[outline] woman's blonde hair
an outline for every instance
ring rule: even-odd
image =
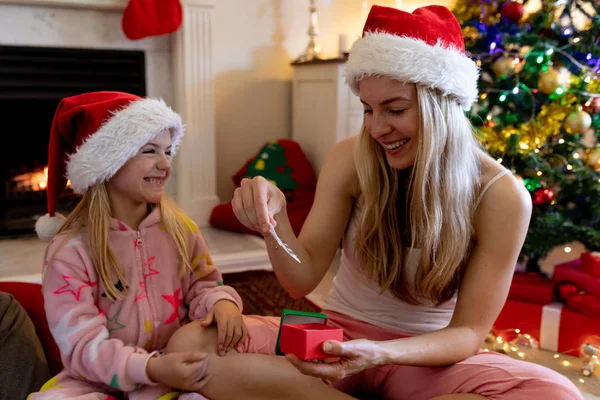
[[[113,282],[120,279],[124,289],[126,285],[124,273],[109,245],[109,227],[112,214],[108,193],[105,183],[100,183],[88,189],[56,235],[65,234],[61,242],[51,256],[52,258],[64,244],[76,233],[87,232],[90,255],[96,271],[109,299],[114,300],[123,296],[124,290],[120,291],[115,287]],[[159,207],[161,215],[161,222],[172,238],[181,260],[180,267],[180,274],[184,274],[187,269],[191,270],[192,268],[189,262],[190,246],[189,236],[190,230],[190,220],[186,213],[172,200],[164,194],[162,199],[158,204],[150,204],[150,208]],[[51,258],[45,268],[44,279],[51,264]],[[48,255],[47,250],[43,259],[47,260]]]
[[[473,223],[480,170],[479,156],[481,147],[474,136],[473,128],[458,103],[436,91],[416,85],[419,110],[419,137],[416,157],[407,185],[405,215],[400,214],[397,204],[400,190],[399,180],[403,172],[391,168],[381,147],[372,138],[363,126],[355,151],[357,171],[362,198],[359,214],[356,242],[356,255],[368,276],[376,280],[384,290],[389,289],[398,298],[413,304],[419,303],[421,298],[440,304],[452,298],[458,288],[462,275],[463,265],[470,254],[473,238]],[[421,248],[420,260],[413,285],[408,281],[406,266],[412,250]],[[407,226],[401,226],[401,221],[406,221]]]

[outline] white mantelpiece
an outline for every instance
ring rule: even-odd
[[[188,130],[176,159],[174,174],[175,188],[171,188],[180,204],[200,226],[207,226],[211,209],[217,204],[214,113],[214,90],[212,60],[212,12],[215,0],[181,0],[184,20],[181,27],[175,34],[130,41],[124,37],[120,26],[121,14],[127,4],[128,0],[0,0],[0,44],[9,45],[125,49],[145,50],[147,63],[147,94],[152,97],[161,97],[182,115]]]

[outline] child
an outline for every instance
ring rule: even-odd
[[[207,380],[205,373],[209,360],[205,353],[174,353],[163,356],[161,351],[176,330],[192,320],[216,321],[220,339],[218,352],[222,354],[246,340],[247,332],[241,316],[242,301],[234,289],[223,285],[220,272],[212,263],[206,244],[197,227],[163,192],[171,171],[171,159],[183,135],[181,118],[161,101],[117,92],[96,92],[65,98],[60,102],[52,125],[49,150],[48,199],[48,214],[37,221],[36,230],[41,239],[52,239],[46,252],[43,290],[49,326],[61,353],[64,370],[45,384],[41,392],[30,395],[33,400],[56,398],[109,399],[113,396],[140,399],[174,398],[171,387],[196,392]],[[55,213],[59,196],[67,183],[68,178],[74,191],[84,196],[67,219]]]

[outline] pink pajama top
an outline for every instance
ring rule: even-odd
[[[125,392],[133,391],[141,385],[153,384],[146,372],[146,365],[153,351],[163,349],[171,336],[177,329],[191,320],[202,319],[218,300],[228,299],[242,308],[242,300],[234,289],[223,285],[220,271],[213,265],[205,242],[195,224],[189,222],[190,254],[189,262],[193,268],[180,277],[180,259],[173,241],[161,222],[159,209],[155,208],[141,223],[137,231],[114,219],[110,223],[109,244],[124,273],[125,283],[114,277],[113,285],[125,295],[113,302],[108,297],[93,264],[87,242],[89,236],[84,232],[74,234],[61,246],[67,236],[59,235],[49,245],[48,258],[44,264],[46,274],[43,291],[47,316],[51,332],[59,348],[64,366],[71,376],[91,382],[107,385]]]

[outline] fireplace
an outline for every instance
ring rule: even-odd
[[[46,181],[47,149],[53,115],[61,98],[86,92],[106,90],[123,91],[142,96],[146,96],[145,55],[143,51],[131,50],[106,50],[17,46],[0,46],[0,118],[2,122],[4,155],[0,159],[0,237],[10,237],[34,234],[35,220],[46,212]],[[73,208],[78,199],[68,186],[59,202],[59,211],[66,214]]]

